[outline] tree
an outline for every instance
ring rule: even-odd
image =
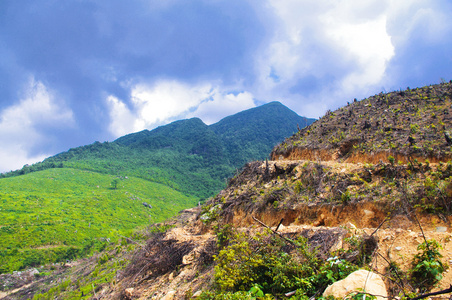
[[[111,182],[111,186],[114,187],[112,188],[116,190],[119,182],[120,180],[117,178],[116,178]]]

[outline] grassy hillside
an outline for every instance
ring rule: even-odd
[[[48,262],[52,262],[87,254],[104,246],[107,242],[116,240],[122,235],[129,235],[133,230],[153,222],[163,221],[182,209],[196,204],[198,200],[193,197],[188,197],[163,185],[132,177],[123,178],[81,170],[65,168],[56,168],[0,180],[0,217],[1,221],[0,232],[0,272],[15,270],[28,266],[35,266]],[[152,208],[143,206],[143,202],[150,204]],[[114,181],[118,182],[115,190]]]

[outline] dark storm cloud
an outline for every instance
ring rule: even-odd
[[[113,95],[129,103],[131,82],[142,80],[152,81],[161,78],[175,78],[188,82],[203,78],[219,79],[226,83],[236,78],[248,76],[252,61],[245,59],[256,47],[264,33],[260,27],[252,8],[242,1],[48,1],[2,1],[0,25],[0,53],[2,57],[0,64],[0,109],[8,107],[20,100],[20,92],[31,78],[42,83],[55,93],[57,102],[63,102],[73,111],[76,122],[76,127],[66,129],[37,125],[36,129],[48,136],[52,142],[39,143],[29,149],[40,149],[42,153],[66,150],[68,144],[75,146],[112,137],[107,130],[110,117],[105,99],[107,95]]]
[[[262,34],[250,8],[240,1],[226,3],[195,1],[173,1],[171,5],[153,5],[151,1],[110,1],[106,2],[82,1],[41,1],[25,6],[19,1],[11,4],[3,23],[2,29],[6,43],[14,52],[20,65],[52,83],[63,85],[93,88],[97,84],[103,85],[111,76],[117,76],[116,80],[127,79],[131,76],[166,76],[191,79],[196,76],[213,74],[218,75],[235,76],[247,70],[245,56],[251,51],[250,44],[256,44]]]

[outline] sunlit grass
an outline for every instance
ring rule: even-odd
[[[181,210],[197,204],[197,198],[186,196],[166,186],[133,177],[121,177],[116,190],[110,185],[116,177],[92,172],[66,168],[56,168],[14,177],[0,179],[0,257],[0,271],[3,272],[87,254],[109,242],[117,240],[120,235],[128,235],[134,230],[151,223],[163,221]],[[152,208],[144,207],[143,202],[150,204]]]

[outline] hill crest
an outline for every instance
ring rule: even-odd
[[[329,111],[320,119],[289,138],[274,148],[271,154],[272,159],[302,159],[339,160],[345,162],[368,162],[377,163],[381,160],[386,161],[391,155],[396,161],[407,162],[414,159],[422,161],[428,160],[432,162],[446,161],[452,158],[452,141],[450,129],[452,128],[452,113],[450,109],[452,102],[452,83],[443,83],[435,85],[401,91],[396,91],[385,94],[381,93],[362,100],[349,103],[333,112]]]

